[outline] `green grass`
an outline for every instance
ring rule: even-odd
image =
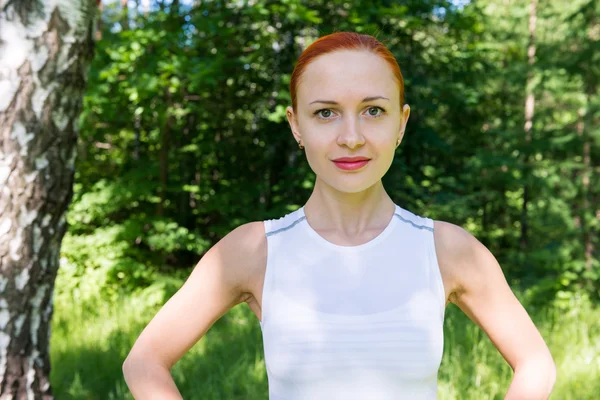
[[[151,296],[139,296],[126,298],[114,303],[103,302],[93,295],[83,302],[60,293],[55,300],[55,312],[52,324],[51,355],[52,368],[51,379],[56,399],[132,399],[122,376],[121,364],[140,332],[160,307],[160,301]],[[185,399],[266,399],[268,390],[262,350],[262,338],[259,323],[246,304],[236,307],[213,325],[209,332],[173,367],[172,374]],[[552,399],[597,399],[600,392],[600,310],[594,308],[586,302],[580,302],[567,311],[554,309],[531,312],[532,317],[549,345],[557,365],[558,375]],[[449,306],[446,315],[444,356],[439,374],[439,399],[502,399],[511,379],[512,372],[484,333],[454,306]]]

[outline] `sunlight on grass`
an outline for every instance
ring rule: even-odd
[[[132,399],[122,376],[121,365],[129,350],[144,327],[159,309],[155,302],[143,296],[133,296],[119,301],[114,304],[95,298],[84,303],[62,295],[55,299],[56,308],[52,324],[51,356],[52,366],[51,380],[57,399]],[[216,323],[209,331],[173,368],[172,374],[185,399],[267,399],[268,388],[259,322],[244,303],[234,308]],[[532,316],[545,338],[555,358],[558,370],[558,376],[552,399],[596,399],[600,389],[600,310],[595,309],[588,303],[582,302],[569,311],[547,310]],[[449,306],[446,315],[444,356],[439,375],[439,400],[462,399],[502,399],[512,377],[512,372],[484,333],[454,306]]]

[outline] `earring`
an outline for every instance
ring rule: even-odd
[[[301,143],[301,141],[296,142],[298,143],[299,147],[299,149],[303,149],[304,147]]]
[[[402,138],[398,138],[396,148],[400,145],[401,139]]]

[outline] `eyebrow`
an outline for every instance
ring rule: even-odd
[[[383,99],[388,100],[390,99],[382,96],[370,96],[372,97],[367,97],[365,98],[361,101],[362,103],[371,101],[379,99]],[[335,101],[331,100],[316,100],[308,104],[318,103],[331,104],[335,105],[340,104]]]

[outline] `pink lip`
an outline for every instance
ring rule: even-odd
[[[343,170],[356,170],[361,168],[366,165],[369,161],[368,159],[364,159],[360,161],[348,162],[342,162],[335,160],[333,161],[335,165],[339,168]]]
[[[360,156],[356,156],[354,157],[341,157],[333,160],[331,161],[338,162],[353,162],[369,160],[369,158]]]

